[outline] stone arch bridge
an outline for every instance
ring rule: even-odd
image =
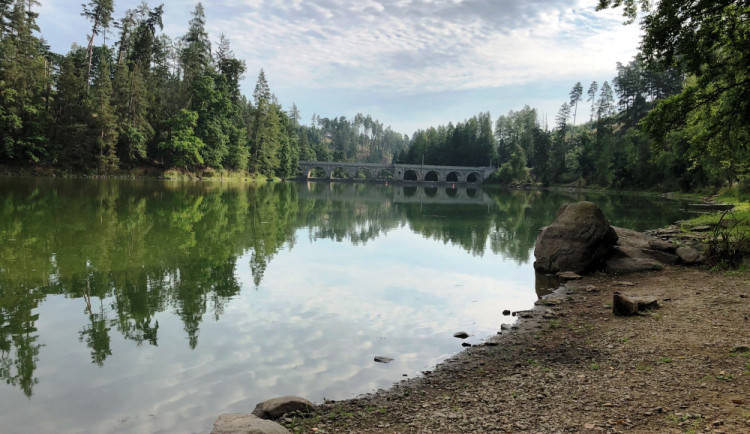
[[[345,173],[349,180],[359,179],[404,182],[426,182],[480,184],[492,174],[496,169],[492,167],[473,167],[406,164],[385,164],[299,161],[299,165],[303,179],[315,179],[311,173],[316,169],[324,174],[323,179],[331,180],[336,178],[335,173]]]

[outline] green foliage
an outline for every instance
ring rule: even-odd
[[[700,167],[715,186],[735,182],[747,174],[750,167],[750,148],[746,145],[750,134],[750,126],[746,121],[750,116],[750,48],[748,35],[750,31],[750,7],[745,1],[727,0],[712,2],[695,2],[688,0],[661,2],[651,9],[649,2],[633,0],[600,0],[599,8],[625,6],[625,14],[632,22],[639,8],[646,12],[642,25],[645,30],[641,50],[649,69],[655,71],[664,71],[670,68],[677,68],[689,77],[681,92],[663,100],[644,118],[644,128],[657,145],[655,151],[670,150],[672,144],[667,138],[671,132],[682,131],[686,133],[687,155],[694,167]]]
[[[177,167],[189,169],[194,168],[204,163],[201,151],[205,146],[204,142],[200,138],[196,137],[194,132],[198,119],[198,113],[184,109],[168,121],[170,127],[169,140],[159,144],[159,148],[168,152],[172,159],[172,164]]]

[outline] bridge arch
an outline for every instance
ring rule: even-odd
[[[469,173],[466,179],[467,184],[468,183],[478,183],[482,181],[482,178],[480,173],[476,172],[472,172],[470,173]]]
[[[439,182],[440,180],[440,176],[438,172],[434,170],[433,170],[426,172],[424,176],[424,181],[429,182]]]
[[[394,171],[390,169],[381,169],[375,175],[377,179],[393,180],[394,178]]]
[[[330,174],[330,178],[333,179],[352,179],[353,177],[351,171],[346,169],[346,168],[341,167],[337,167],[331,171]]]
[[[305,168],[307,170],[306,174],[303,170],[303,172],[308,179],[331,179],[331,173],[326,170],[321,166],[312,166]]]
[[[364,180],[372,179],[374,178],[372,173],[368,168],[364,167],[358,167],[354,172],[354,176],[351,178],[355,179]]]
[[[404,171],[403,178],[404,181],[420,181],[419,174],[416,170],[410,169],[408,169]]]
[[[460,176],[458,172],[454,171],[450,171],[446,176],[446,182],[448,182],[455,183],[460,181],[459,176]]]

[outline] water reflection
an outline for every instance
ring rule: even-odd
[[[537,191],[502,191],[489,193],[480,189],[312,183],[302,184],[284,183],[252,188],[241,184],[167,183],[152,181],[105,181],[34,179],[0,179],[0,378],[30,397],[39,381],[36,375],[41,346],[38,328],[40,305],[52,295],[79,302],[85,324],[78,332],[79,343],[88,349],[91,363],[103,367],[113,355],[113,338],[115,334],[139,347],[158,347],[161,343],[160,321],[166,312],[179,319],[188,349],[196,349],[201,341],[201,326],[206,320],[220,321],[234,298],[261,286],[268,267],[279,252],[295,250],[301,228],[312,242],[346,242],[357,247],[405,228],[425,239],[456,247],[479,258],[490,252],[519,266],[528,264],[538,228],[550,221],[561,203],[582,198]],[[680,219],[679,205],[654,202],[642,207],[643,198],[600,197],[597,202],[615,223],[639,230]],[[238,273],[240,258],[247,258],[253,287],[244,287]],[[412,265],[404,262],[404,275]],[[398,246],[407,252],[413,245]],[[413,260],[421,260],[416,251]]]

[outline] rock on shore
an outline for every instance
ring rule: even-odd
[[[537,271],[562,275],[570,273],[583,273],[602,269],[611,274],[622,274],[660,270],[669,265],[702,263],[704,259],[700,252],[693,248],[685,246],[679,247],[670,241],[661,239],[655,236],[624,228],[610,226],[606,217],[596,205],[590,202],[579,202],[561,207],[555,220],[550,226],[543,228],[537,239],[534,253],[536,258],[534,266]]]
[[[537,239],[534,254],[536,258],[534,268],[538,271],[552,273],[570,271],[579,274],[595,269],[602,264],[604,260],[610,256],[618,237],[601,210],[592,202],[584,201],[576,203],[563,205],[558,211],[555,221],[550,225],[542,229]]]

